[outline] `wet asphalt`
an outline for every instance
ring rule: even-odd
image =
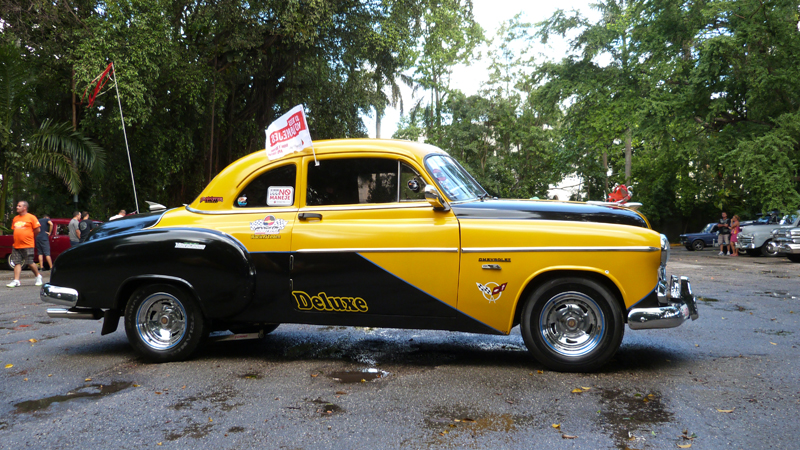
[[[517,327],[508,337],[434,331],[283,325],[263,340],[209,343],[189,362],[147,365],[132,351],[122,330],[100,337],[101,321],[49,319],[29,271],[22,275],[23,287],[0,291],[0,449],[40,448],[125,449],[141,448],[286,449],[466,448],[667,449],[690,444],[693,449],[726,449],[797,448],[797,425],[800,421],[800,266],[784,258],[722,257],[715,251],[690,252],[674,246],[667,273],[689,276],[700,304],[700,318],[675,329],[626,331],[621,350],[598,374],[569,374],[547,371],[527,354]],[[11,271],[0,271],[0,283],[5,284],[12,279]]]

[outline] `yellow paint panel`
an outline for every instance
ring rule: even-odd
[[[531,252],[487,251],[462,254],[458,309],[503,332],[509,332],[513,324],[513,314],[518,303],[527,300],[521,297],[523,290],[535,277],[553,270],[572,270],[596,273],[609,279],[617,286],[628,308],[652,291],[656,284],[660,262],[660,251],[647,252],[627,251],[541,251]],[[536,221],[503,221],[503,233],[496,233],[497,221],[463,220],[461,226],[464,249],[475,248],[528,247],[538,249],[572,247],[576,249],[594,247],[660,247],[660,236],[651,230],[620,225],[572,222]],[[485,295],[476,283],[493,288],[508,283],[500,295]],[[481,258],[510,259],[508,262],[480,261]],[[482,269],[483,264],[496,264],[501,270]],[[598,229],[602,230],[602,236],[598,238]],[[556,242],[552,236],[560,236]]]

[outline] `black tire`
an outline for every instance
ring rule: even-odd
[[[154,362],[168,362],[185,360],[191,356],[208,334],[208,327],[196,300],[184,289],[169,284],[154,284],[141,287],[132,295],[125,309],[125,327],[127,336],[134,349],[147,359]]]
[[[746,251],[747,255],[755,257],[760,256],[761,256],[761,250],[759,249],[746,249]]]
[[[787,255],[787,258],[792,262],[796,263],[800,263],[800,255],[796,255],[792,254],[793,255]]]
[[[705,245],[703,240],[702,239],[698,239],[693,241],[691,245],[692,245],[693,250],[700,251],[704,249]]]
[[[263,329],[264,335],[266,335],[274,331],[278,328],[280,324],[274,324],[250,325],[232,326],[228,329],[235,334],[244,333],[255,333],[259,332]]]
[[[777,254],[777,250],[769,251],[771,240],[768,240],[761,246],[760,251],[763,256],[776,256]]]
[[[597,282],[582,278],[566,277],[552,280],[537,288],[524,305],[521,317],[521,332],[526,346],[536,359],[551,370],[569,372],[588,372],[595,371],[607,362],[617,351],[622,341],[624,330],[623,314],[618,302],[608,290]]]

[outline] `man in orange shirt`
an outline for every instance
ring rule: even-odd
[[[40,225],[37,219],[34,215],[28,213],[28,202],[24,201],[19,201],[16,207],[18,215],[13,218],[12,225],[14,240],[11,262],[14,264],[14,271],[15,279],[6,286],[12,288],[21,286],[19,279],[21,274],[22,265],[27,264],[36,276],[35,286],[42,286],[42,277],[34,263],[34,253],[35,237],[40,230]]]

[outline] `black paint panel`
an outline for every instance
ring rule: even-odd
[[[452,209],[459,220],[468,219],[507,219],[572,221],[620,224],[648,228],[646,222],[638,213],[624,208],[600,205],[542,201],[489,200],[452,205]]]
[[[368,312],[340,312],[302,311],[297,308],[297,303],[293,296],[284,311],[281,307],[281,316],[285,317],[284,322],[320,324],[331,324],[407,328],[446,329],[494,334],[499,334],[496,330],[464,314],[393,275],[356,253],[296,253],[293,273],[294,291],[302,291],[314,297],[323,292],[329,297],[363,298],[368,306]],[[431,270],[422,264],[419,270]]]
[[[92,308],[122,308],[129,294],[124,294],[129,283],[146,282],[155,282],[158,278],[175,280],[178,285],[183,279],[201,300],[201,307],[208,318],[225,318],[247,309],[254,298],[255,286],[255,269],[251,264],[245,248],[233,238],[217,231],[188,228],[146,230],[116,234],[106,238],[97,238],[65,251],[58,259],[52,272],[50,283],[57,286],[73,288],[79,292],[78,306]],[[176,248],[176,244],[204,244],[202,249]]]

